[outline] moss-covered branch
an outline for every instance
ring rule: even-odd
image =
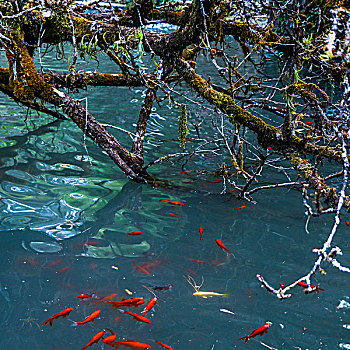
[[[209,102],[226,114],[227,114],[232,123],[237,123],[245,126],[255,133],[261,146],[265,148],[271,147],[278,151],[287,151],[291,149],[299,152],[312,154],[327,159],[342,162],[340,151],[331,147],[314,145],[315,143],[310,142],[306,139],[302,139],[293,135],[288,139],[283,139],[282,132],[279,128],[266,123],[263,120],[237,105],[232,97],[216,90],[212,86],[209,82],[196,73],[194,69],[184,60],[178,59],[176,63],[176,68],[178,72],[191,87]]]

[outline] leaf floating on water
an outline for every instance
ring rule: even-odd
[[[33,250],[39,253],[55,253],[60,251],[64,248],[59,244],[57,243],[41,242],[30,242],[29,245]]]
[[[109,246],[103,247],[87,246],[87,250],[78,256],[82,256],[96,258],[108,258],[112,259],[118,256],[131,257],[137,257],[141,256],[145,253],[150,250],[150,246],[147,241],[143,241],[138,244],[116,244],[115,242],[111,242]]]

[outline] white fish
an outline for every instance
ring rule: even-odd
[[[204,292],[198,291],[192,294],[195,296],[199,296],[203,298],[207,298],[215,296],[220,296],[224,297],[228,296],[228,294],[224,294],[213,292]]]

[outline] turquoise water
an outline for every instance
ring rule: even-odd
[[[320,284],[326,291],[305,295],[302,288],[293,290],[292,299],[280,301],[261,288],[255,276],[259,272],[274,286],[290,283],[308,272],[316,258],[311,249],[321,246],[329,233],[334,219],[329,215],[311,219],[306,234],[304,210],[300,191],[293,189],[274,189],[254,194],[255,204],[237,200],[230,190],[223,194],[223,183],[209,183],[219,178],[198,171],[219,168],[224,159],[229,165],[229,157],[222,149],[213,154],[214,143],[207,147],[207,152],[194,156],[187,162],[183,159],[149,168],[158,186],[136,184],[129,181],[99,148],[87,139],[85,148],[82,132],[69,121],[54,121],[48,117],[34,113],[26,118],[26,110],[0,94],[0,226],[1,238],[0,267],[1,349],[81,349],[97,332],[106,327],[114,330],[120,340],[130,339],[150,344],[153,349],[161,349],[155,340],[171,345],[175,349],[267,349],[327,349],[350,348],[349,287],[348,275],[326,266],[327,276],[318,275],[312,282]],[[90,88],[79,97],[88,97],[88,109],[99,121],[115,125],[132,131],[145,91],[141,88]],[[155,104],[146,143],[146,162],[166,154],[180,151],[176,138],[179,109],[162,102],[161,106]],[[125,288],[148,301],[154,296],[144,287],[167,286],[174,286],[169,290],[155,290],[159,301],[148,315],[152,324],[141,323],[101,302],[77,299],[76,294],[93,293],[102,298],[113,293],[119,293],[115,300],[129,297]],[[201,129],[203,137],[213,138],[211,117],[219,123],[222,118],[187,101],[192,122],[203,122]],[[349,229],[344,222],[350,218],[345,214],[334,243],[344,250],[343,265],[350,265],[348,235]],[[198,285],[205,278],[201,290],[229,294],[205,299],[193,295],[194,290],[185,279],[191,275]],[[247,344],[237,340],[267,322],[273,322],[268,334],[249,340]],[[55,320],[52,328],[40,326],[44,320],[68,307],[75,308],[68,317]],[[262,182],[286,181],[285,173],[268,168],[263,174]],[[72,321],[80,321],[97,309],[101,310],[101,318],[92,323],[71,328]],[[124,144],[131,145],[131,141],[125,132],[112,131]],[[102,59],[99,70],[113,72],[113,64]],[[192,126],[188,150],[197,147],[195,130]],[[234,253],[229,256],[216,245],[217,237]],[[134,265],[148,264],[149,275],[144,273]],[[159,201],[159,199],[178,201],[185,205],[174,205]],[[127,236],[132,231],[143,231],[141,236]],[[109,348],[100,342],[90,349]],[[288,169],[289,177],[296,179],[295,171]],[[213,75],[208,61],[206,74]],[[203,241],[199,234],[199,226],[203,226]],[[219,309],[228,309],[235,314],[224,313]],[[180,173],[184,170],[196,170],[191,173]],[[87,246],[85,242],[92,242],[97,246]],[[141,307],[130,312],[141,312]]]

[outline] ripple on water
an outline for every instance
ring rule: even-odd
[[[11,214],[11,216],[7,216],[2,219],[0,223],[0,229],[4,231],[13,230],[22,230],[27,227],[33,231],[39,231],[57,240],[63,240],[77,235],[81,232],[78,228],[81,224],[80,220],[81,210],[70,205],[63,200],[59,200],[55,202],[48,203],[47,205],[37,204],[26,201],[29,205],[7,198],[2,200],[3,206],[1,212]]]
[[[29,245],[30,248],[39,253],[56,253],[62,250],[63,248],[60,244],[56,243],[46,242],[30,242]],[[22,246],[26,244],[24,243],[22,243]]]
[[[71,186],[80,185],[86,185],[89,183],[89,179],[85,178],[69,177],[64,177],[56,176],[49,174],[45,174],[44,177],[47,183],[51,184],[60,185],[73,185]]]
[[[50,170],[57,171],[63,171],[67,169],[71,169],[70,170],[83,172],[84,170],[80,167],[75,165],[63,163],[57,163],[53,165],[51,165],[41,162],[37,162],[36,165],[37,168],[42,171],[46,171]]]
[[[34,181],[34,177],[31,175],[25,172],[20,170],[10,169],[5,171],[5,174],[21,180],[24,180],[29,182]]]
[[[37,188],[35,187],[31,187],[19,184],[16,184],[9,182],[4,181],[1,185],[1,193],[7,196],[17,197],[29,199],[34,197],[34,198],[45,195],[45,193]]]

